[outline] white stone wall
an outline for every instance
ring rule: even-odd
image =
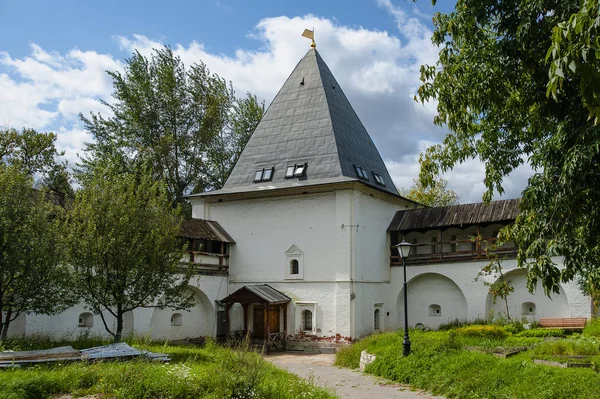
[[[299,331],[299,318],[296,312],[295,302],[315,302],[317,307],[315,335],[323,337],[339,335],[343,337],[357,337],[373,331],[373,303],[384,303],[382,284],[389,282],[389,246],[386,229],[397,210],[413,205],[400,199],[369,190],[342,189],[334,191],[255,199],[211,201],[193,200],[193,215],[218,221],[236,241],[230,251],[230,293],[247,284],[269,284],[292,298],[288,311],[288,332]],[[298,254],[301,274],[292,278],[287,272],[292,258],[290,254]],[[232,309],[230,313],[232,330],[243,325],[243,311]]]
[[[221,276],[195,276],[190,282],[190,289],[194,294],[198,302],[196,306],[188,311],[177,311],[170,309],[161,310],[150,308],[138,309],[125,315],[123,336],[134,334],[140,336],[146,336],[152,339],[173,339],[194,338],[202,336],[214,336],[216,332],[216,314],[215,301],[226,296],[228,288],[227,277]],[[59,314],[50,316],[33,314],[24,316],[24,320],[19,324],[11,325],[9,332],[13,335],[33,335],[37,334],[59,338],[70,338],[85,334],[96,336],[109,336],[106,331],[100,315],[94,315],[92,327],[79,327],[79,316],[89,312],[82,303],[70,308]],[[171,325],[171,318],[175,312],[181,314],[183,320],[182,325],[178,326]],[[114,329],[117,321],[106,311],[105,316],[108,326]]]
[[[481,281],[475,281],[478,271],[488,262],[484,261],[466,261],[458,262],[407,266],[408,294],[408,307],[409,325],[414,326],[419,323],[431,328],[436,328],[441,324],[456,318],[463,319],[487,318],[492,310],[495,317],[506,317],[505,304],[498,302],[494,304],[489,294],[489,288]],[[524,272],[516,267],[516,259],[501,262],[506,278],[511,281],[515,291],[508,298],[511,319],[522,320],[531,320],[543,317],[591,317],[590,299],[582,294],[575,282],[561,284],[561,295],[554,294],[551,298],[546,297],[540,288],[533,295],[527,291]],[[388,302],[395,305],[390,322],[391,328],[401,328],[403,324],[403,266],[394,266],[391,270],[392,276],[388,298]],[[525,303],[535,303],[535,315],[523,314],[521,306]],[[429,309],[430,305],[440,305],[441,316],[430,316]],[[493,281],[493,277],[488,277],[487,281]]]

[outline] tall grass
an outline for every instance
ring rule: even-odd
[[[123,362],[112,362],[56,364],[23,369],[0,370],[0,399],[45,398],[68,393],[75,395],[99,394],[103,397],[128,399],[169,398],[204,398],[208,399],[235,398],[241,399],[260,398],[268,399],[273,398],[291,399],[302,398],[334,398],[332,394],[280,369],[263,360],[259,354],[245,350],[233,350],[221,347],[213,343],[209,343],[203,348],[178,347],[165,345],[161,346],[145,346],[148,350],[169,354],[173,361],[169,364],[158,363],[142,360]]]
[[[587,336],[589,336],[600,337],[600,318],[596,317],[589,320],[583,330],[583,334]]]

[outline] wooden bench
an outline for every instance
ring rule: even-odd
[[[539,328],[555,328],[567,330],[584,329],[587,319],[585,318],[539,318]]]

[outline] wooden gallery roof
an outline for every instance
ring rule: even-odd
[[[397,212],[389,226],[387,231],[425,230],[449,227],[460,227],[468,225],[499,223],[505,223],[514,221],[518,215],[520,199],[510,199],[506,200],[493,201],[488,204],[482,203],[465,204],[441,207],[416,209]]]
[[[189,219],[185,219],[182,224],[180,232],[180,236],[184,238],[201,239],[231,243],[236,243],[233,239],[221,226],[218,222],[209,220],[194,218]]]

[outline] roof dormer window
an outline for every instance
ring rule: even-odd
[[[301,165],[296,165],[294,172],[294,176],[296,177],[300,177],[303,176],[306,168],[306,164],[299,164]]]
[[[382,186],[385,186],[386,184],[384,178],[379,174],[375,172],[372,172],[376,183]]]
[[[306,162],[301,164],[299,164],[291,165],[287,166],[285,178],[290,179],[288,178],[300,177],[304,176],[307,166]]]
[[[360,166],[355,164],[354,166],[358,177],[361,179],[366,180],[368,181],[369,179],[367,172],[364,168]]]
[[[272,167],[270,168],[266,168],[260,169],[255,172],[254,182],[256,182],[271,181],[273,176],[274,168]]]

